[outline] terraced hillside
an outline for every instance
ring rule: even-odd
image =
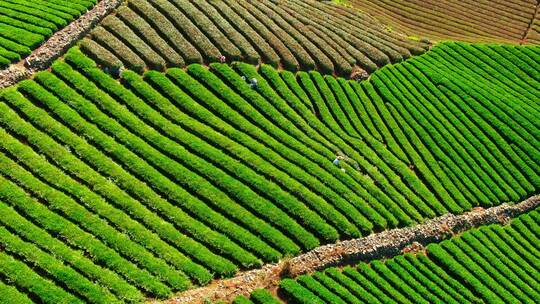
[[[4,0],[0,2],[0,68],[17,61],[27,56],[46,39],[73,20],[77,18],[88,9],[97,3],[97,0],[48,0],[44,1],[40,0]]]
[[[524,42],[537,43],[537,38],[529,37],[531,25],[537,22],[537,15],[540,5],[537,0],[498,0],[494,1],[484,0],[465,1],[447,0],[432,1],[418,0],[350,0],[348,3],[374,16],[391,27],[415,37],[425,37],[436,40],[454,40],[474,42],[505,42],[520,43]]]
[[[537,44],[540,44],[540,9],[537,9],[536,17],[533,22],[529,31],[527,34],[525,43],[526,42]]]
[[[162,70],[166,67],[181,67],[194,63],[229,62],[241,60],[253,64],[261,62],[275,67],[280,66],[291,71],[316,69],[326,74],[336,73],[348,77],[352,74],[364,77],[379,67],[423,53],[429,44],[409,40],[400,35],[386,32],[383,26],[372,18],[332,3],[323,3],[312,0],[279,1],[275,0],[253,1],[134,0],[120,7],[115,14],[105,19],[81,44],[81,48],[104,65],[115,70],[121,66],[140,72],[146,68]]]
[[[269,262],[340,239],[357,237],[387,228],[410,225],[449,212],[459,213],[477,206],[491,206],[507,201],[517,201],[538,192],[540,167],[538,115],[540,48],[446,43],[419,57],[376,71],[369,81],[359,83],[314,72],[278,72],[266,64],[257,69],[249,64],[189,65],[186,70],[149,71],[142,76],[126,69],[118,82],[75,48],[49,70],[0,93],[0,209],[0,238],[4,250],[0,255],[0,279],[5,290],[40,303],[141,301],[146,296],[164,298],[178,291]],[[252,88],[241,77],[258,78],[258,86]],[[344,159],[335,166],[336,154]]]
[[[515,219],[507,226],[491,225],[471,230],[450,240],[428,245],[423,252],[408,253],[386,260],[377,260],[342,269],[332,268],[291,279],[281,280],[279,293],[287,303],[333,303],[337,304],[354,303],[536,303],[540,297],[539,265],[540,247],[540,213],[538,209]],[[269,291],[263,289],[253,292],[249,299],[243,296],[237,298],[233,304],[251,304],[255,303],[270,304],[283,303],[272,296]]]

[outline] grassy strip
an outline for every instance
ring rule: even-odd
[[[416,122],[416,115],[422,115],[417,113],[409,113],[403,106],[404,101],[398,103],[398,100],[405,97],[397,95],[397,100],[388,87],[394,87],[384,75],[382,76],[373,80],[375,85],[385,100],[392,102],[392,109],[395,109],[394,115],[398,120],[402,120],[408,124],[414,130],[429,149],[434,153],[437,158],[445,163],[448,167],[456,169],[456,174],[460,179],[464,181],[468,188],[476,194],[481,203],[486,204],[490,204],[490,202],[497,201],[497,197],[491,192],[491,188],[486,188],[485,184],[477,175],[473,168],[467,165],[463,157],[457,154],[454,148],[449,146],[446,139],[439,134],[431,127],[422,126]],[[449,198],[449,194],[444,191],[441,195],[450,202],[454,202],[454,200]],[[394,90],[394,93],[401,93],[398,91]],[[464,204],[464,201],[459,202]]]
[[[196,63],[202,63],[203,59],[198,50],[189,42],[188,42],[180,32],[176,30],[176,26],[170,21],[158,10],[145,0],[134,0],[129,2],[129,7],[138,14],[160,34],[165,39],[167,44],[174,48],[176,52],[182,56],[185,64]]]
[[[281,80],[280,76],[275,69],[263,65],[260,69],[260,75],[267,78],[258,84],[258,92],[275,106],[273,107],[278,110],[308,136],[316,140],[330,149],[334,150],[337,148],[325,138],[323,132],[318,132],[320,122],[315,118],[296,96],[287,88],[287,84]],[[351,177],[336,170],[328,170],[331,175],[321,170],[317,170],[322,172],[315,177],[328,184],[331,188],[320,194],[324,195],[331,190],[348,201],[354,206],[372,223],[374,227],[386,227],[387,223],[380,215],[387,213],[379,208],[380,204],[375,205],[376,211],[372,208],[373,206],[366,203],[371,197],[360,183],[355,182]],[[256,75],[254,70],[243,64],[238,64],[240,72],[251,77]]]
[[[220,53],[227,57],[228,60],[235,61],[241,59],[242,53],[236,45],[232,43],[228,36],[220,30],[218,23],[213,23],[209,16],[199,10],[193,2],[185,0],[172,0],[175,6],[184,13],[184,14],[203,35],[207,37],[216,48],[219,49]],[[188,30],[188,37],[196,33],[191,30]],[[204,48],[206,46],[198,43],[197,44]],[[216,58],[211,58],[211,61],[215,61]]]
[[[389,262],[388,266],[394,269],[395,273],[399,273],[401,279],[409,282],[413,282],[415,289],[421,292],[423,297],[431,301],[441,301],[445,303],[451,303],[455,304],[460,303],[446,292],[434,282],[439,277],[433,276],[432,278],[428,278],[423,274],[410,262],[403,256],[396,256],[391,263]]]
[[[214,62],[219,61],[221,54],[220,50],[211,42],[209,38],[202,33],[198,26],[197,26],[176,6],[167,0],[152,0],[151,2],[154,7],[175,24],[175,28],[183,34],[199,52],[203,57],[204,62]],[[186,62],[190,62],[187,59]]]
[[[40,26],[37,26],[27,22],[21,21],[17,19],[10,17],[6,15],[1,15],[0,18],[0,22],[11,26],[26,30],[27,31],[47,37],[51,35],[52,35],[53,31],[51,29]]]
[[[330,74],[334,73],[335,70],[346,75],[350,73],[351,67],[344,67],[348,64],[338,60],[342,57],[337,52],[331,52],[333,46],[329,46],[314,34],[310,29],[283,10],[278,6],[274,5],[270,5],[263,3],[259,3],[256,8],[268,16],[284,31],[296,40],[306,51],[316,64],[315,68],[319,69],[321,72]],[[334,63],[341,64],[336,66]]]
[[[450,145],[465,161],[467,165],[474,169],[472,170],[481,177],[485,184],[487,184],[500,201],[519,200],[519,197],[511,187],[507,185],[505,180],[501,179],[498,173],[488,175],[488,173],[497,172],[479,155],[477,151],[466,144],[466,139],[458,132],[453,128],[451,123],[447,121],[442,117],[433,118],[429,110],[424,107],[423,104],[430,104],[430,102],[425,101],[419,93],[411,86],[402,86],[403,83],[407,83],[403,77],[401,81],[393,81],[398,87],[401,92],[396,94],[403,101],[401,102],[416,119],[418,123],[424,125],[427,130],[434,134],[433,138],[442,137],[446,140],[436,140],[441,145]],[[416,106],[411,103],[414,99],[419,101]],[[418,93],[414,96],[409,93]],[[391,75],[389,79],[395,79]]]
[[[146,76],[148,81],[156,86],[178,106],[187,107],[189,112],[189,108],[194,106],[194,101],[186,95],[180,90],[169,80],[162,74],[158,73],[147,73]],[[300,242],[304,243],[304,246],[309,246],[308,248],[314,248],[310,246],[314,246],[318,243],[317,239],[311,236],[304,234],[304,236],[299,238]],[[211,113],[210,115],[203,115],[207,119],[211,117]],[[223,124],[220,124],[221,128],[227,127]],[[179,114],[182,112],[176,110]],[[161,97],[162,102],[165,100]],[[149,91],[144,90],[143,93]],[[170,109],[174,111],[174,107]],[[179,116],[174,115],[175,118]],[[198,134],[204,134],[203,132]]]
[[[200,66],[189,66],[188,73],[207,86],[220,96],[225,103],[214,105],[206,105],[218,111],[220,117],[239,126],[245,132],[251,124],[248,119],[254,120],[263,125],[263,130],[270,133],[276,131],[280,139],[287,140],[288,135],[283,131],[276,129],[274,125],[258,112],[254,111],[250,104],[234,92],[232,88],[228,86],[221,80],[217,76]],[[358,234],[358,230],[341,214],[326,202],[312,196],[315,200],[303,201],[317,212],[319,216],[324,218],[341,232],[346,235]],[[235,82],[232,87],[238,87],[244,90],[249,88],[242,80],[239,75],[228,69],[223,65],[218,65],[226,70],[224,71],[228,77],[234,77]],[[318,220],[317,217],[310,216],[314,224]],[[327,232],[321,229],[314,229],[322,234]],[[184,82],[177,76],[178,84],[182,84]],[[260,132],[258,128],[255,129],[251,128],[251,132]],[[175,70],[176,76],[181,74]],[[248,116],[243,116],[238,111]],[[262,100],[252,100],[259,102]],[[171,70],[168,74],[172,74]]]
[[[321,304],[326,303],[318,297],[309,290],[305,288],[294,280],[290,279],[285,279],[280,282],[280,287],[291,299],[294,303],[303,304]]]
[[[345,303],[342,299],[335,295],[327,289],[324,285],[320,283],[312,277],[307,275],[306,275],[295,278],[297,281],[306,288],[319,297],[319,298],[328,303],[345,304]]]
[[[461,121],[463,114],[459,117],[451,112],[444,104],[447,100],[439,91],[426,85],[415,77],[409,77],[407,82],[405,82],[405,75],[407,75],[409,66],[405,63],[402,67],[400,65],[394,73],[413,93],[417,93],[418,98],[422,100],[425,98],[434,102],[421,103],[431,112],[433,116],[445,125],[463,143],[468,142],[470,146],[466,145],[470,150],[474,149],[474,154],[479,154],[474,158],[483,158],[489,165],[494,172],[495,178],[502,180],[509,184],[511,191],[507,190],[514,200],[518,200],[524,193],[526,187],[531,187],[530,183],[515,168],[515,166],[509,166],[508,161],[500,153],[498,149],[492,149],[493,143],[486,145],[482,144],[480,139],[474,134],[476,127],[465,123]],[[521,195],[515,199],[516,194]],[[417,90],[412,90],[413,86]]]
[[[28,1],[24,0],[5,0],[5,2],[16,5],[17,9],[22,8],[33,10],[37,10],[42,11],[42,14],[46,14],[51,16],[55,16],[65,20],[67,26],[67,22],[71,21],[78,13],[70,10],[69,13],[61,10],[56,7],[52,8],[47,5],[43,5],[48,3],[37,0],[33,0],[32,3],[28,3]],[[65,11],[65,9],[69,10],[69,8],[62,7]]]
[[[521,185],[527,189],[531,189],[538,184],[538,177],[524,161],[509,146],[504,138],[497,132],[458,96],[444,87],[438,87],[428,79],[424,75],[420,70],[428,68],[413,61],[411,65],[405,65],[408,71],[414,76],[415,80],[419,81],[442,102],[434,104],[440,109],[444,109],[458,118],[475,136],[481,142],[481,146],[485,146],[489,149],[489,153],[493,155],[502,162],[502,163],[512,174],[515,178],[519,180]]]
[[[112,74],[117,74],[117,73],[123,65],[122,61],[114,54],[105,48],[95,41],[88,38],[83,38],[80,42],[79,47],[84,50],[86,54],[95,60],[101,65],[105,67],[105,70],[109,71]]]
[[[242,60],[252,64],[258,64],[260,57],[253,45],[248,42],[249,37],[246,37],[237,31],[234,25],[236,25],[239,20],[235,19],[233,24],[229,23],[225,17],[221,15],[226,13],[220,9],[219,11],[213,7],[213,3],[204,1],[193,2],[200,11],[198,13],[208,17],[217,26],[216,30],[229,39],[235,47],[237,47],[241,53],[239,58],[229,57],[228,60]],[[238,30],[242,30],[238,24]]]
[[[359,227],[363,227],[363,229],[370,229],[371,224],[366,223],[365,215],[374,221],[377,226],[382,225],[380,216],[377,219],[373,212],[370,212],[366,209],[362,210],[363,214],[358,213],[349,202],[343,200],[344,197],[349,201],[358,200],[352,192],[335,179],[340,178],[344,174],[336,174],[336,170],[328,170],[336,175],[330,177],[327,173],[319,169],[321,173],[316,177],[331,187],[316,187],[316,193],[330,201],[342,212],[348,215],[349,219]],[[257,90],[262,94],[257,99],[263,97],[273,105],[259,106],[264,114],[274,116],[281,116],[281,119],[274,118],[275,123],[281,126],[287,125],[286,120],[287,118],[295,124],[299,128],[293,128],[289,127],[283,131],[295,137],[299,131],[305,131],[311,137],[318,138],[323,145],[332,146],[313,130],[288,106],[286,102],[277,95],[268,85],[264,79],[260,79]],[[256,73],[255,69],[245,64],[238,64],[237,67],[241,74],[246,75],[250,78],[260,76]],[[246,100],[256,100],[253,95],[248,95],[248,90],[241,91]],[[306,185],[314,185],[316,181],[312,181],[304,179]],[[256,104],[263,104],[262,100]],[[313,172],[314,168],[307,171]],[[352,210],[353,213],[348,214]]]
[[[350,289],[343,287],[340,283],[342,278],[343,278],[349,282],[345,277],[330,277],[332,275],[321,272],[316,272],[311,276],[315,279],[328,289],[330,291],[344,300],[348,303],[354,304],[358,304],[363,303],[351,292],[355,289]],[[361,289],[366,300],[370,301],[370,303],[380,304],[380,302],[369,293],[362,288]]]
[[[410,223],[412,219],[420,221],[423,216],[409,203],[412,201],[417,202],[418,198],[409,189],[401,187],[397,189],[380,171],[365,158],[365,153],[369,151],[370,160],[373,159],[387,168],[388,164],[384,164],[378,156],[376,157],[370,147],[358,142],[351,146],[363,149],[360,153],[350,148],[344,150],[345,153],[356,161],[361,169],[361,173],[365,173],[360,177],[363,179],[369,178],[373,184],[375,182],[381,186],[392,200],[396,201],[400,201],[400,205],[406,213],[402,212],[393,213],[394,215],[399,216],[401,221],[405,223]],[[299,81],[315,102],[322,119],[327,126],[337,134],[350,141],[355,140],[348,136],[343,132],[335,121],[323,98],[307,73],[298,73]],[[400,193],[400,191],[411,194],[410,196]],[[401,183],[396,180],[397,176],[394,175],[394,182]],[[398,208],[396,205],[392,208]]]
[[[123,73],[124,78],[135,91],[145,98],[147,102],[155,104],[159,109],[162,115],[188,129],[198,137],[202,138],[219,146],[223,149],[229,150],[238,157],[246,159],[246,162],[257,164],[259,169],[264,165],[256,154],[240,146],[235,142],[213,130],[209,127],[186,115],[177,108],[167,99],[162,96],[150,86],[132,73]],[[189,102],[193,102],[189,97],[169,83],[164,78],[159,83],[164,92],[169,96],[173,102],[181,102],[183,105]],[[308,248],[318,243],[317,239],[305,231],[298,230],[298,228],[289,227],[288,233],[295,235],[299,242]]]
[[[0,13],[4,16],[10,17],[17,20],[39,27],[48,29],[52,32],[56,31],[60,27],[53,23],[41,18],[31,15],[4,7],[0,7]]]
[[[373,303],[380,303],[380,301],[376,298],[377,294],[372,291],[369,291],[369,286],[362,286],[355,280],[355,276],[350,274],[346,275],[346,270],[353,270],[349,267],[345,267],[343,272],[341,272],[335,268],[331,268],[327,269],[324,273],[327,278],[327,280],[331,280],[333,284],[335,289],[344,289],[348,291],[350,295],[354,297],[355,301],[357,301],[364,298],[367,299]],[[356,271],[355,274],[359,274]]]
[[[0,23],[0,36],[13,41],[24,46],[31,48],[35,48],[42,43],[45,37],[39,34],[36,34],[23,29],[5,24]]]
[[[284,72],[279,74],[273,69],[263,66],[261,72],[273,86],[277,93],[279,93],[284,100],[293,101],[288,103],[295,111],[313,130],[307,128],[305,132],[311,132],[314,130],[326,139],[333,140],[337,146],[345,148],[346,153],[349,152],[347,144],[337,136],[331,133],[313,113],[309,98],[296,81],[293,74],[289,72]],[[347,191],[338,190],[340,194],[345,198],[349,198],[351,194],[351,190],[366,201],[371,208],[365,214],[373,223],[376,226],[380,225],[385,228],[387,224],[393,228],[398,222],[395,216],[399,216],[399,212],[391,213],[386,205],[391,205],[390,199],[374,185],[372,181],[355,170],[349,171],[352,176],[338,173],[334,170],[329,171],[350,189]],[[287,108],[284,104],[276,108]],[[351,198],[356,205],[357,203],[356,199]],[[385,220],[381,220],[379,215],[383,216]],[[260,90],[264,93],[264,87]]]
[[[22,13],[43,19],[52,23],[58,28],[65,27],[67,24],[69,19],[63,18],[64,17],[59,17],[54,14],[52,14],[41,9],[27,7],[27,6],[12,3],[5,1],[0,2],[0,7],[4,9],[12,10],[17,12]]]
[[[140,73],[143,71],[146,65],[143,59],[142,59],[133,51],[120,40],[111,33],[104,28],[100,26],[94,28],[90,34],[90,37],[108,50],[124,63],[127,68],[134,70]]]
[[[263,289],[255,289],[251,294],[250,298],[253,302],[255,304],[277,304],[281,303],[272,296],[267,290]]]

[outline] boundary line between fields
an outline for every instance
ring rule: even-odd
[[[206,303],[210,301],[220,300],[231,301],[239,295],[249,295],[254,289],[265,288],[275,292],[281,279],[287,277],[294,277],[333,266],[342,266],[356,264],[361,261],[368,261],[376,259],[393,257],[410,248],[421,248],[430,243],[442,241],[472,228],[494,223],[505,224],[515,217],[533,209],[540,205],[540,195],[536,195],[528,199],[513,205],[505,203],[495,207],[485,208],[475,208],[468,212],[458,215],[448,214],[429,220],[425,223],[410,227],[398,228],[377,233],[361,238],[343,241],[318,247],[297,257],[286,259],[276,264],[268,264],[259,269],[241,272],[234,277],[229,279],[216,280],[207,286],[186,291],[173,298],[162,302],[167,304],[192,303]],[[149,300],[152,304],[161,302]]]
[[[529,24],[525,31],[521,40],[520,41],[520,45],[522,45],[527,42],[526,41],[538,16],[538,14],[540,10],[540,0],[537,0],[537,4],[533,15]]]
[[[126,0],[101,0],[95,6],[63,28],[56,32],[44,42],[41,46],[34,50],[29,56],[17,63],[13,63],[4,69],[0,71],[0,89],[16,84],[19,81],[30,77],[34,74],[42,70],[49,68],[53,61],[61,56],[80,39],[84,36],[98,23],[105,17],[122,4]]]

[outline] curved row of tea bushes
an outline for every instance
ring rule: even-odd
[[[424,52],[429,45],[424,42],[413,41],[386,31],[375,19],[355,11],[330,3],[322,3],[315,1],[281,1],[267,0],[254,3],[248,1],[234,2],[227,1],[133,0],[121,6],[115,15],[105,18],[81,44],[81,48],[98,62],[109,68],[118,68],[120,62],[129,69],[142,72],[145,68],[163,70],[167,67],[181,67],[194,63],[209,63],[221,61],[224,55],[226,62],[241,61],[253,64],[265,63],[275,67],[281,66],[288,70],[318,70],[325,74],[335,74],[346,76],[362,71],[370,73],[386,64],[400,61]]]
[[[267,64],[257,68],[247,63],[198,65],[143,73],[123,70],[118,81],[76,47],[48,70],[0,92],[0,209],[11,217],[0,219],[0,226],[10,267],[36,267],[36,276],[28,284],[6,267],[1,277],[7,293],[17,292],[50,303],[49,295],[32,290],[42,279],[57,287],[53,297],[66,293],[86,302],[140,301],[143,297],[165,298],[176,292],[289,256],[293,256],[327,243],[364,236],[384,229],[409,226],[449,212],[460,213],[480,205],[486,207],[523,199],[537,192],[539,177],[537,104],[533,102],[538,90],[539,50],[533,47],[488,46],[445,43],[429,53],[378,71],[367,81],[359,83],[314,72],[279,72]],[[393,298],[411,301],[411,297],[458,302],[474,298],[452,280],[449,284],[461,292],[435,289],[436,281],[420,285],[402,269],[411,267],[399,259],[394,263],[376,262],[344,273],[334,269],[282,285],[303,302],[350,302],[364,292],[366,301],[377,303],[387,293]],[[504,272],[493,277],[509,288],[498,296],[509,302],[515,296],[526,301],[537,294],[529,289],[517,296],[517,291],[534,282],[533,256],[522,251],[507,254],[514,264],[487,265],[478,256],[491,254],[479,248],[478,255],[465,246],[434,249],[444,262],[467,254],[478,265],[456,270],[459,275],[502,267]],[[515,226],[533,231],[518,243],[537,250],[535,221],[524,219]],[[498,286],[485,276],[480,283],[470,281],[483,292]],[[399,275],[405,277],[411,286],[396,289]],[[368,277],[371,283],[356,290],[358,277]],[[252,87],[246,79],[257,78],[257,86]],[[332,164],[338,154],[344,157],[339,164]],[[442,268],[432,268],[439,278]],[[261,294],[259,303],[270,299]]]

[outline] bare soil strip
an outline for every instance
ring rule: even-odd
[[[6,68],[0,71],[0,89],[14,84],[23,79],[28,78],[35,73],[48,68],[52,63],[56,59],[62,55],[81,38],[85,35],[99,22],[121,4],[125,0],[101,0],[98,4],[77,19],[73,21],[68,25],[54,34],[44,43],[25,59],[17,63],[12,64]]]
[[[273,292],[277,289],[280,279],[287,277],[292,277],[322,269],[331,266],[342,266],[375,259],[389,258],[414,248],[418,249],[429,243],[438,242],[475,227],[495,223],[505,224],[514,217],[531,210],[540,205],[540,194],[513,205],[505,204],[487,209],[476,208],[469,212],[459,215],[447,214],[413,227],[399,228],[385,231],[362,238],[344,241],[319,247],[311,251],[291,259],[284,260],[277,264],[267,264],[260,269],[242,272],[233,278],[222,280],[217,280],[207,286],[187,291],[165,302],[169,304],[178,303],[208,303],[204,301],[224,300],[229,301],[240,295],[248,295],[256,288],[266,288]],[[160,303],[156,301],[149,301],[153,303]]]

